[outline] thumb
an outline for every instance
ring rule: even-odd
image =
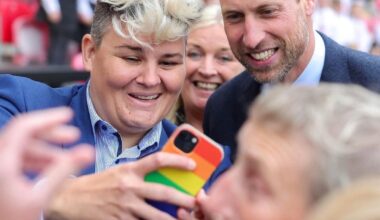
[[[204,202],[208,199],[208,195],[206,193],[204,189],[201,189],[199,193],[196,195],[196,199],[198,203],[202,204]]]

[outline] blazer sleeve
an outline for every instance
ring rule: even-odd
[[[24,92],[21,85],[18,80],[13,77],[9,75],[1,75],[0,78],[0,128],[4,126],[12,117],[22,112],[26,111]]]

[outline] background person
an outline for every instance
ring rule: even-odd
[[[281,83],[297,85],[317,85],[322,82],[352,83],[361,85],[375,91],[379,91],[380,79],[380,61],[378,57],[373,56],[346,48],[336,43],[326,36],[313,30],[312,16],[315,4],[315,0],[292,0],[288,1],[276,0],[270,2],[263,0],[220,0],[221,3],[225,29],[231,48],[238,60],[248,69],[228,82],[217,90],[210,98],[206,107],[204,119],[204,132],[219,144],[231,146],[233,157],[236,151],[236,134],[243,123],[246,119],[249,106],[263,90],[270,89],[272,85]]]
[[[93,161],[94,157],[94,152],[92,146],[81,145],[72,150],[63,152],[56,149],[53,143],[68,143],[74,141],[79,137],[79,133],[78,129],[64,124],[70,120],[73,115],[72,111],[66,108],[59,108],[20,115],[10,121],[0,132],[0,215],[2,219],[13,220],[37,220],[40,215],[41,209],[46,205],[62,183],[69,175],[79,171]],[[36,182],[27,178],[22,174],[25,172],[33,172],[38,174],[38,179],[45,179],[38,187],[34,186]]]
[[[49,37],[48,60],[48,64],[53,65],[68,65],[70,62],[69,44],[73,42],[79,43],[82,37],[89,29],[91,25],[93,13],[91,7],[94,2],[90,2],[90,0],[41,0],[41,6],[36,16],[39,21],[47,22],[49,29]]]
[[[378,134],[380,130],[380,96],[359,86],[336,84],[323,84],[318,87],[306,86],[280,86],[267,91],[256,99],[251,109],[248,119],[239,133],[238,138],[239,148],[237,160],[233,167],[224,174],[210,189],[209,196],[199,197],[198,202],[205,215],[206,219],[221,219],[290,220],[304,220],[323,196],[334,190],[344,187],[356,180],[364,178],[376,177],[380,176],[380,147]],[[182,219],[190,218],[182,210],[180,215]]]
[[[191,124],[199,130],[203,131],[202,125],[205,106],[208,99],[214,91],[224,83],[240,73],[244,68],[237,60],[234,56],[229,46],[227,38],[224,31],[223,20],[219,5],[214,4],[206,7],[202,10],[202,14],[199,20],[191,27],[187,41],[186,70],[187,74],[178,105],[175,112],[175,121],[177,125],[185,122]]]

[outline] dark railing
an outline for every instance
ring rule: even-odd
[[[19,76],[27,77],[34,80],[38,81],[43,82],[53,87],[58,87],[67,84],[80,81],[86,81],[89,77],[89,73],[85,71],[77,71],[72,69],[68,66],[30,66],[26,67],[6,66],[0,66],[0,74],[11,74]]]

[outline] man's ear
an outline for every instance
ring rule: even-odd
[[[96,48],[96,45],[93,39],[90,34],[85,34],[82,39],[82,50],[83,62],[85,70],[91,72],[93,67],[93,61]]]

